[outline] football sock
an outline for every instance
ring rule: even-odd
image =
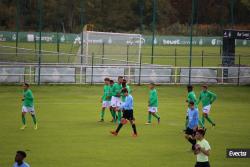
[[[22,115],[22,122],[24,126],[26,124],[26,120],[24,115]]]
[[[120,111],[118,111],[118,121],[119,125],[121,122],[122,112]]]
[[[213,119],[212,121],[211,117],[207,116],[206,118],[208,121],[209,122],[212,124],[214,124]]]
[[[36,124],[37,123],[36,118],[36,116],[34,115],[32,115],[32,119],[34,124]]]
[[[153,116],[158,119],[160,118],[159,114],[158,113],[154,113]]]
[[[123,125],[124,124],[120,123],[117,128],[116,131],[116,133],[120,133],[119,132]]]
[[[103,121],[104,117],[105,111],[103,110],[101,110],[100,115],[100,116]]]
[[[137,134],[136,127],[135,123],[134,125],[133,123],[132,126],[134,134]]]
[[[148,116],[148,123],[151,123],[152,115],[149,111]]]
[[[114,122],[115,120],[115,112],[111,109],[110,108],[110,112],[113,119]]]

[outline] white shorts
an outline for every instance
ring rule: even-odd
[[[211,109],[211,105],[207,105],[209,106],[204,106],[203,109],[203,113],[207,113],[208,114],[209,113]]]
[[[28,112],[32,114],[33,115],[35,115],[34,105],[33,107],[22,106],[22,112],[27,113]]]
[[[111,101],[111,106],[114,107],[120,107],[122,103],[121,100],[121,98],[119,97],[112,96]]]
[[[109,101],[103,101],[102,103],[102,107],[105,108],[109,108],[110,107],[110,103],[112,102]]]
[[[154,113],[158,112],[158,108],[156,107],[148,107],[148,111],[152,113]]]

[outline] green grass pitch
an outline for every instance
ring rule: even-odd
[[[147,118],[147,106],[148,88],[145,86],[132,86],[135,103],[135,114],[137,127],[139,136],[136,139],[131,137],[131,127],[127,125],[121,130],[119,136],[114,137],[109,134],[109,131],[114,129],[115,125],[109,122],[111,118],[110,113],[106,112],[104,123],[98,123],[98,116],[101,105],[100,98],[102,91],[102,86],[60,86],[33,86],[31,87],[35,96],[35,107],[37,111],[39,129],[36,132],[32,127],[32,123],[31,119],[27,114],[27,121],[28,127],[23,131],[19,130],[21,123],[21,110],[22,88],[19,86],[0,86],[0,104],[1,108],[0,125],[0,167],[12,166],[16,150],[25,150],[28,155],[26,161],[33,167],[57,167],[62,166],[69,167],[95,167],[99,166],[106,167],[111,167],[115,166],[120,167],[130,166],[137,167],[189,167],[194,166],[195,161],[195,157],[190,151],[190,144],[184,140],[182,129],[183,130],[186,107],[185,101],[186,91],[184,86],[158,86],[159,98],[159,110],[161,117],[161,124],[157,125],[155,119],[153,125],[148,126],[144,125]],[[223,86],[211,86],[210,89],[218,94],[218,98],[212,107],[211,117],[216,121],[217,125],[214,129],[206,123],[208,129],[206,137],[212,147],[210,159],[211,166],[216,167],[245,167],[250,165],[250,159],[226,159],[226,148],[250,148],[250,116],[249,111],[250,87],[244,86],[239,87]],[[197,94],[200,90],[200,87],[196,85],[195,90]]]

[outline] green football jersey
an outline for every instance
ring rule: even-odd
[[[111,99],[111,87],[108,85],[104,85],[103,89],[103,93],[102,100],[105,101],[110,101]]]
[[[187,98],[188,103],[192,101],[194,102],[196,109],[197,107],[197,101],[196,96],[194,92],[195,91],[192,91],[188,93]],[[188,106],[189,106],[189,105],[188,104]]]
[[[132,90],[131,91],[130,86],[126,84],[126,89],[127,89],[129,94],[131,94]],[[126,97],[122,92],[121,94],[122,102],[124,102],[126,98]]]
[[[158,97],[156,89],[152,89],[151,91],[150,89],[149,98],[149,107],[158,107]]]
[[[24,99],[23,102],[23,106],[29,107],[33,107],[34,104],[33,103],[34,99],[32,91],[29,89],[25,90],[27,91],[23,91],[23,95]]]
[[[112,88],[112,96],[116,96],[121,93],[122,88],[122,84],[115,83]]]
[[[204,107],[209,105],[211,104],[216,100],[217,96],[216,94],[210,91],[202,91],[199,96],[199,98],[197,104],[198,105],[200,101],[202,102],[202,106]]]

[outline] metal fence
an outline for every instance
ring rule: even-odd
[[[152,82],[159,84],[188,84],[189,74],[189,67],[179,67],[155,65],[136,65],[138,64],[130,65],[93,65],[89,66],[78,64],[41,64],[40,67],[36,64],[22,64],[20,63],[16,64],[0,64],[0,84],[19,84],[25,82],[32,84],[37,84],[40,79],[41,84],[102,84],[105,77],[109,77],[116,81],[118,76],[123,76],[132,84],[146,84]],[[243,67],[240,66],[236,67],[191,67],[191,84],[228,84],[243,85],[250,84],[250,67]],[[38,74],[40,69],[40,75]]]

